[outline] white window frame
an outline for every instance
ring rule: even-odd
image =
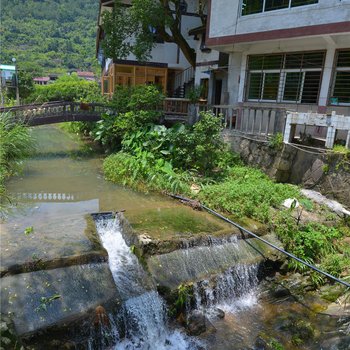
[[[262,10],[263,11],[250,14],[243,15],[243,12],[244,0],[241,0],[241,4],[240,6],[241,12],[240,10],[240,15],[243,16],[255,15],[263,13],[267,13],[275,11],[283,10],[292,9],[304,6],[307,6],[318,5],[319,1],[320,0],[317,0],[317,3],[311,4],[306,4],[292,7],[291,4],[292,4],[292,0],[289,0],[289,2],[288,7],[281,8],[272,10],[265,11],[266,4],[266,0],[263,0],[263,5]]]
[[[246,95],[246,102],[264,102],[285,103],[296,104],[301,103],[304,86],[305,78],[307,72],[322,72],[323,68],[308,68],[298,69],[281,69],[249,70],[248,73],[248,81]],[[299,92],[299,100],[283,100],[286,85],[285,87],[287,73],[303,73],[302,80]],[[271,100],[263,99],[265,79],[265,73],[279,73],[280,75],[278,91],[277,98],[276,100]],[[263,78],[260,95],[260,99],[249,99],[250,77],[251,73],[258,73],[263,74]],[[284,60],[288,53],[285,53]],[[321,76],[320,82],[322,78]]]
[[[334,76],[332,84],[331,95],[329,99],[329,105],[334,106],[350,106],[350,103],[342,102],[338,102],[336,105],[331,103],[330,99],[333,97],[334,97],[334,92],[336,81],[337,76],[337,72],[349,72],[350,74],[350,66],[348,67],[337,67],[339,52],[344,51],[349,51],[347,50],[339,50],[336,55],[336,60],[334,68],[334,72],[333,76]]]

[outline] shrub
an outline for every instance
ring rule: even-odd
[[[173,135],[172,141],[174,145],[173,158],[173,163],[175,167],[185,170],[195,170],[199,173],[205,175],[213,175],[217,169],[218,166],[224,166],[222,160],[226,158],[228,160],[226,145],[224,143],[221,136],[222,127],[220,119],[218,118],[210,112],[202,112],[200,115],[200,121],[190,128],[185,128]]]
[[[104,172],[105,176],[108,180],[135,188],[145,190],[145,189],[156,190],[166,190],[175,193],[188,193],[189,191],[187,183],[184,174],[177,174],[173,169],[170,163],[165,161],[164,159],[155,158],[152,153],[144,152],[137,157],[124,152],[119,152],[106,158],[103,165]]]
[[[108,152],[120,149],[121,141],[126,134],[138,131],[147,126],[148,124],[158,122],[161,116],[159,106],[162,102],[164,97],[160,91],[155,86],[139,86],[134,88],[124,87],[118,87],[110,105],[118,112],[117,115],[104,115],[102,120],[96,123],[96,128],[91,133],[95,141],[99,141]]]
[[[63,76],[57,79],[54,83],[46,85],[36,85],[33,93],[28,98],[28,102],[37,102],[60,101],[93,102],[104,102],[104,98],[101,94],[100,88],[96,82],[87,81],[79,78],[75,73],[70,76]]]
[[[164,100],[164,96],[160,90],[156,86],[152,85],[141,85],[133,87],[119,86],[117,87],[110,103],[111,107],[112,107],[119,113],[125,113],[131,111],[137,112],[142,110],[143,111],[156,111],[160,117],[159,113],[162,109],[162,104]]]
[[[277,133],[270,138],[268,143],[269,147],[270,147],[277,150],[281,150],[283,146],[283,134],[281,133]]]

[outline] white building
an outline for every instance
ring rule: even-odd
[[[179,96],[184,93],[183,89],[185,85],[193,83],[194,75],[194,70],[181,51],[179,46],[174,43],[169,43],[158,40],[156,45],[151,52],[151,59],[147,62],[142,63],[138,62],[134,56],[130,55],[124,60],[113,61],[107,57],[103,57],[102,51],[100,45],[103,39],[102,20],[102,13],[105,11],[111,11],[115,0],[100,0],[100,7],[98,23],[99,27],[97,38],[97,50],[100,61],[102,64],[102,93],[112,95],[117,85],[127,85],[129,86],[141,84],[156,84],[162,86],[164,92],[170,97],[177,93]],[[184,10],[181,16],[181,32],[191,47],[195,47],[196,43],[193,38],[188,33],[191,29],[200,25],[202,21],[197,13],[197,0],[185,0],[184,3]],[[130,5],[130,0],[123,0],[126,6]]]
[[[205,36],[206,51],[201,50],[203,43],[198,41],[197,53],[196,84],[209,84],[209,93],[208,102],[212,104],[221,104],[275,107],[281,107],[295,111],[316,111],[322,113],[329,113],[334,110],[339,114],[350,115],[350,0],[208,0],[208,18]],[[227,64],[221,64],[219,52],[229,56]],[[208,48],[213,50],[208,53]]]

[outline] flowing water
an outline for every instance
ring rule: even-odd
[[[118,342],[116,349],[142,349],[177,350],[196,349],[198,345],[195,340],[191,340],[182,333],[177,330],[171,330],[168,325],[167,318],[167,311],[164,302],[158,294],[149,275],[144,270],[124,240],[117,219],[102,220],[97,220],[96,225],[103,244],[107,250],[109,255],[109,264],[114,280],[123,300],[123,323],[125,330],[125,337]]]
[[[154,271],[161,266],[169,273],[177,272],[184,280],[203,271],[204,275],[213,268],[221,270],[209,279],[206,275],[194,284],[194,309],[204,312],[213,330],[198,337],[190,337],[168,322],[166,304],[156,291],[155,283],[145,271],[124,240],[118,221],[97,221],[98,232],[109,257],[109,270],[107,264],[90,264],[21,274],[4,278],[2,284],[11,305],[19,305],[16,311],[24,330],[27,326],[48,322],[45,312],[55,311],[59,317],[85,308],[96,307],[89,293],[99,300],[105,298],[119,298],[121,302],[120,313],[113,313],[108,310],[111,328],[102,330],[98,335],[106,338],[98,342],[91,340],[89,349],[153,350],[181,350],[203,348],[210,350],[261,350],[256,343],[257,336],[262,332],[279,340],[287,350],[312,349],[332,349],[320,345],[322,340],[307,342],[303,345],[294,345],[291,341],[293,335],[288,329],[290,320],[300,319],[312,322],[318,337],[324,332],[323,339],[339,336],[337,320],[310,311],[310,307],[291,298],[282,301],[272,299],[258,283],[258,265],[247,251],[244,242],[233,240],[215,242],[211,245],[203,247],[184,247],[179,251],[154,258]],[[86,215],[94,212],[113,211],[124,209],[128,212],[169,209],[176,210],[177,204],[161,196],[145,195],[104,181],[101,169],[102,157],[82,152],[79,143],[56,127],[46,126],[33,129],[37,142],[38,153],[26,162],[23,174],[8,182],[8,189],[18,199],[19,205],[13,209],[6,221],[1,227],[1,267],[3,272],[11,266],[25,266],[37,270],[47,262],[68,257],[85,256],[96,251],[95,245],[88,239]],[[225,318],[217,318],[218,308],[225,312]],[[43,345],[37,349],[48,349],[57,347]],[[345,343],[344,347],[331,347],[335,349],[349,350]],[[74,296],[81,294],[80,300],[74,301]],[[235,260],[232,266],[228,257]],[[11,292],[11,288],[17,286],[17,290]],[[39,336],[38,344],[43,341]],[[110,293],[103,293],[104,288]],[[71,290],[71,295],[65,296]]]

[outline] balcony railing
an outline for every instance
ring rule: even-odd
[[[253,135],[267,138],[270,135],[272,135],[278,132],[283,132],[285,127],[286,113],[285,109],[277,108],[256,107],[231,105],[215,105],[211,106],[201,106],[199,110],[212,110],[215,115],[222,118],[225,129],[234,130],[241,133]]]

